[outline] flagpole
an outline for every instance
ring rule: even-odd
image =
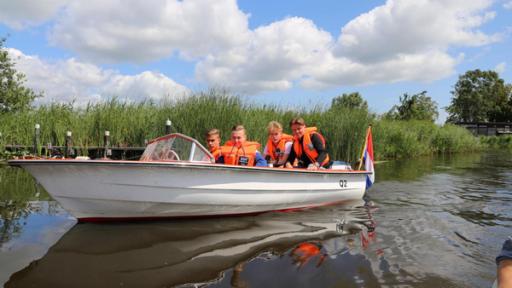
[[[363,162],[365,150],[366,150],[367,144],[368,136],[371,130],[371,125],[370,123],[367,129],[367,132],[365,136],[365,139],[364,144],[362,149],[361,158],[360,158],[358,170],[361,170]]]

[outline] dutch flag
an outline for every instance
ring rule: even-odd
[[[363,155],[363,161],[365,166],[365,170],[371,172],[371,174],[367,175],[366,184],[366,189],[370,188],[373,184],[375,180],[374,162],[373,145],[371,130],[371,126],[369,127],[368,127]]]

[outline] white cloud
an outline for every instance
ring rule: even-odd
[[[339,58],[333,57],[317,66],[311,72],[311,76],[301,82],[302,86],[306,88],[315,89],[323,88],[329,86],[360,85],[366,85],[378,83],[389,83],[403,81],[431,81],[446,77],[454,73],[454,66],[464,57],[461,55],[457,58],[453,58],[449,55],[445,53],[437,51],[431,51],[420,54],[401,54],[391,58],[371,64],[355,62],[347,58]]]
[[[478,46],[486,45],[500,40],[500,35],[488,35],[478,31],[479,27],[494,17],[494,12],[487,10],[493,2],[488,0],[469,1],[455,0],[448,1],[434,0],[426,1],[388,0],[385,4],[357,17],[343,27],[330,60],[319,64],[302,84],[306,87],[319,87],[342,85],[353,85],[396,82],[401,81],[434,81],[450,75],[455,72],[455,66],[463,59],[463,55],[452,55],[447,51],[453,47]]]
[[[285,90],[291,88],[294,80],[298,79],[308,72],[311,65],[321,60],[328,51],[334,40],[329,33],[317,28],[312,21],[303,18],[293,17],[261,27],[253,31],[249,40],[243,45],[216,54],[212,54],[197,65],[196,74],[199,79],[216,86],[224,86],[235,90],[239,92],[251,94],[267,90]]]
[[[508,10],[512,10],[512,1],[509,1],[503,4],[503,6],[504,8]]]
[[[67,48],[92,61],[116,61],[139,62],[154,60],[172,56],[173,51],[177,51],[186,58],[198,57],[224,50],[237,45],[247,37],[248,31],[248,16],[239,10],[235,0],[155,0],[148,2],[133,0],[114,0],[110,1],[98,0],[90,0],[86,1],[74,0],[63,12],[62,17],[58,19],[50,34],[50,39],[53,44]]]
[[[21,29],[30,26],[39,25],[52,18],[69,0],[40,0],[36,1],[28,0],[6,0],[4,1],[0,1],[0,22],[5,24],[14,29]]]
[[[500,74],[504,73],[506,69],[506,63],[504,62],[500,62],[502,63],[497,64],[494,69],[494,71]]]
[[[472,1],[458,0],[420,0],[416,1],[400,0],[388,0],[385,4],[357,17],[342,28],[338,43],[335,51],[338,56],[347,57],[356,61],[371,63],[377,61],[386,60],[400,54],[415,54],[433,50],[445,50],[449,47],[456,46],[479,46],[488,44],[499,40],[499,35],[486,35],[476,29],[493,18],[495,13],[486,10],[493,2],[489,0],[476,0]]]
[[[188,95],[190,93],[189,89],[179,84],[160,73],[154,72],[146,71],[133,76],[121,75],[115,75],[111,77],[108,82],[103,88],[103,94],[108,95],[118,95],[131,100],[155,99],[157,100],[162,99],[177,98]]]
[[[460,46],[477,46],[486,45],[499,40],[499,35],[488,35],[478,31],[479,27],[494,17],[494,13],[487,10],[492,3],[487,0],[477,0],[467,3],[462,0],[443,1],[439,0],[427,1],[388,0],[385,4],[357,17],[342,28],[336,44],[329,33],[316,27],[312,21],[302,18],[291,18],[260,27],[252,32],[247,43],[219,53],[212,53],[204,60],[198,63],[196,70],[197,77],[204,81],[250,94],[268,90],[286,90],[298,83],[307,88],[316,89],[329,86],[358,85],[404,81],[433,81],[450,75],[455,72],[455,67],[462,59],[460,55],[449,55],[448,48]]]
[[[211,86],[224,87],[243,94],[256,94],[263,91],[286,90],[298,85],[312,89],[344,85],[362,85],[403,81],[433,81],[451,75],[462,58],[452,48],[488,45],[500,40],[500,34],[486,34],[479,29],[496,15],[491,10],[492,0],[391,0],[357,17],[342,27],[339,35],[332,35],[318,27],[310,19],[291,17],[250,30],[248,26],[249,15],[239,9],[235,0],[152,0],[151,5],[137,0],[87,0],[70,0],[69,4],[64,7],[50,30],[49,39],[55,45],[67,49],[92,62],[141,62],[158,60],[178,54],[190,61],[197,61],[195,71],[197,79]],[[115,71],[104,70],[94,65],[72,59],[47,65],[67,72],[56,78],[65,83],[71,83],[80,91],[85,91],[94,86],[104,90],[93,89],[96,94],[107,93],[128,95],[135,99],[153,89],[160,91],[178,84],[158,73],[148,72],[133,76],[124,76]],[[81,74],[66,69],[83,69]],[[153,83],[143,88],[141,83]],[[82,76],[75,79],[74,74]]]
[[[92,64],[78,61],[73,58],[52,63],[41,59],[36,56],[25,55],[21,51],[8,47],[9,56],[16,62],[16,69],[26,75],[27,86],[36,91],[44,92],[44,98],[38,99],[38,103],[46,103],[54,101],[67,103],[73,101],[78,105],[83,105],[89,102],[98,102],[114,96],[131,101],[139,101],[145,99],[152,99],[157,100],[167,98],[172,98],[184,96],[189,93],[189,89],[179,84],[160,73],[146,71],[136,75],[123,75],[113,70],[104,70],[97,66]]]

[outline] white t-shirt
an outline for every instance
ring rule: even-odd
[[[277,164],[279,165],[283,165],[287,159],[289,154],[290,154],[293,144],[293,142],[286,142],[285,145],[285,150],[283,156],[278,160]],[[266,145],[264,149],[264,156],[265,158],[268,154],[268,145]]]

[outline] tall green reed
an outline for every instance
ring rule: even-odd
[[[382,120],[377,122],[374,131],[375,152],[379,158],[404,158],[437,153],[449,153],[482,150],[483,146],[479,143],[478,138],[474,137],[470,132],[463,128],[448,124],[443,126],[439,126],[431,122],[414,120],[407,121],[387,120]]]
[[[345,160],[354,163],[359,159],[367,125],[373,122],[375,153],[377,159],[410,157],[435,153],[446,153],[482,149],[482,144],[463,128],[447,125],[440,127],[431,122],[419,121],[395,121],[381,120],[364,110],[341,108],[315,107],[309,110],[284,108],[271,105],[260,106],[244,104],[239,98],[230,96],[228,92],[213,90],[197,93],[188,98],[158,103],[150,101],[131,103],[114,98],[105,102],[76,107],[71,104],[54,104],[44,105],[34,109],[13,114],[0,114],[0,131],[3,135],[1,142],[8,144],[32,145],[35,123],[41,124],[41,144],[63,145],[66,131],[72,131],[74,145],[84,147],[101,146],[103,142],[103,134],[105,130],[110,131],[112,145],[125,147],[143,146],[145,141],[165,134],[165,120],[172,120],[173,131],[186,134],[203,142],[206,131],[212,128],[221,129],[223,141],[228,140],[231,126],[242,123],[247,129],[248,139],[265,144],[267,140],[266,126],[269,121],[275,120],[283,124],[284,132],[291,134],[288,124],[293,117],[300,116],[304,118],[308,126],[317,126],[327,140],[328,149],[333,159]]]
[[[490,148],[499,149],[512,149],[512,135],[504,135],[502,136],[481,136],[479,137],[480,143],[486,147]]]

